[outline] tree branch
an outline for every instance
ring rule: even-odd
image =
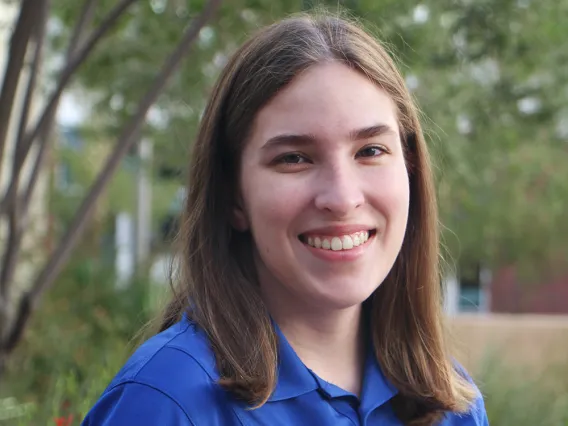
[[[40,143],[39,150],[22,199],[22,205],[20,210],[23,216],[22,219],[25,223],[28,213],[28,209],[34,189],[46,158],[48,151],[48,145],[51,141],[51,135],[58,103],[57,101],[51,115],[46,120],[46,122],[39,136]],[[76,51],[78,47],[93,19],[96,6],[99,0],[85,0],[78,20],[73,30],[66,54],[66,62],[69,62]],[[19,170],[18,175],[12,178],[18,180]],[[23,139],[17,138],[19,142]]]
[[[51,135],[58,103],[56,101],[56,105],[47,120],[39,136],[40,141],[38,153],[23,196],[21,210],[23,217],[23,221],[27,223],[28,209],[37,182],[48,152],[48,147],[51,142]],[[85,0],[78,20],[73,30],[69,44],[66,53],[66,62],[69,62],[76,51],[78,47],[93,19],[96,6],[99,0]]]
[[[29,112],[34,96],[40,64],[42,58],[42,54],[44,43],[47,14],[45,12],[49,7],[50,0],[46,0],[43,4],[44,12],[42,12],[42,18],[38,26],[35,38],[34,54],[29,74],[28,84],[26,90],[24,102],[20,116],[16,141],[15,149],[18,149],[18,142],[21,141],[25,134],[29,119]]]
[[[50,98],[37,123],[32,129],[20,142],[19,154],[14,161],[14,167],[19,170],[24,163],[34,140],[39,136],[43,128],[55,112],[62,93],[77,69],[87,58],[101,38],[107,33],[117,20],[136,0],[122,0],[105,18],[98,28],[94,31],[82,47],[73,55],[70,58],[62,72],[57,86]],[[12,183],[6,192],[14,191]]]
[[[17,256],[21,247],[22,235],[22,230],[19,224],[18,209],[14,208],[8,216],[8,238],[5,244],[5,250],[2,257],[2,269],[0,272],[0,281],[1,285],[0,290],[0,294],[5,301],[9,302],[11,297],[8,284],[12,279],[15,271]]]
[[[0,293],[3,301],[9,301],[11,297],[9,287],[14,275],[22,239],[21,212],[17,202],[16,192],[10,194],[9,202],[11,209],[7,217],[8,223],[8,239],[5,244],[0,273]],[[29,112],[34,95],[44,42],[47,19],[50,0],[45,0],[38,8],[40,13],[38,25],[34,37],[35,45],[34,54],[24,101],[21,112],[18,130],[18,140],[24,133],[29,117]],[[12,169],[11,173],[12,179],[19,177],[19,170]],[[18,144],[13,149],[18,150]],[[17,191],[18,185],[15,186]]]
[[[30,318],[33,309],[31,297],[29,293],[23,295],[18,304],[17,311],[17,315],[9,333],[6,336],[0,343],[0,359],[10,354],[17,345]]]
[[[27,127],[29,115],[29,108],[32,101],[41,59],[41,55],[45,41],[45,33],[48,14],[47,13],[50,7],[51,0],[45,0],[44,5],[43,13],[36,40],[35,52],[30,74],[30,81],[26,93],[24,106],[19,125],[16,147],[21,149],[21,143],[25,135],[25,131]],[[85,0],[82,10],[72,33],[66,54],[66,63],[69,61],[84,35],[84,30],[92,21],[98,0]],[[47,121],[46,127],[50,127],[56,114],[53,114]],[[48,137],[50,132],[46,132]]]
[[[52,284],[61,270],[82,234],[89,219],[96,202],[112,177],[121,161],[133,144],[138,138],[148,111],[165,87],[173,74],[179,67],[205,23],[212,17],[220,4],[222,0],[209,0],[202,12],[191,24],[184,34],[180,42],[173,53],[168,57],[153,84],[141,101],[135,114],[123,129],[114,148],[98,176],[74,217],[72,223],[55,251],[45,266],[35,279],[31,290],[25,294],[19,307],[15,321],[4,346],[5,352],[11,352],[23,334],[31,312],[36,308],[42,295]]]
[[[23,68],[28,45],[34,27],[38,17],[38,3],[43,0],[22,0],[19,16],[11,38],[8,59],[1,91],[0,92],[0,175],[2,170],[4,152],[6,147],[6,142],[14,101],[16,95],[22,68]]]
[[[22,227],[26,229],[29,217],[29,207],[31,200],[34,191],[41,171],[42,171],[48,152],[48,148],[51,144],[51,127],[46,128],[44,134],[41,136],[42,142],[39,146],[38,152],[34,164],[33,168],[23,195],[21,199],[21,206],[19,209],[21,212]]]
[[[78,47],[82,41],[85,35],[85,31],[87,27],[89,27],[93,20],[96,7],[99,0],[85,0],[78,20],[73,30],[66,54],[67,63],[76,51]]]

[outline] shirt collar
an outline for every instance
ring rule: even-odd
[[[272,402],[284,400],[296,397],[318,389],[318,383],[312,374],[299,358],[274,320],[272,322],[276,332],[278,343],[278,374],[276,386],[268,401]],[[178,326],[182,328],[188,329],[188,333],[184,333],[184,337],[192,341],[187,344],[193,347],[193,356],[204,368],[213,381],[218,381],[220,377],[216,364],[214,355],[207,337],[204,331],[199,327],[184,314]]]
[[[332,398],[351,394],[336,386],[322,379],[306,367],[289,343],[276,322],[272,321],[278,340],[278,379],[274,390],[268,401],[273,402],[289,399],[303,395],[318,389]],[[375,408],[385,403],[399,392],[385,377],[377,361],[371,344],[367,352],[361,398],[362,409],[369,412]],[[195,324],[184,314],[180,326],[193,326],[192,339],[192,346],[197,347],[196,354],[214,381],[219,379],[213,355],[206,337],[204,333],[195,328]]]
[[[279,401],[300,396],[318,389],[318,382],[303,363],[289,343],[275,321],[272,321],[277,335],[278,343],[278,379],[274,390],[268,401],[271,402]]]
[[[268,401],[273,402],[300,396],[318,389],[331,398],[354,395],[322,379],[306,367],[293,349],[277,324],[273,321],[278,340],[278,354],[279,358],[277,383],[274,391]],[[366,357],[361,397],[361,408],[365,411],[371,411],[375,408],[384,404],[399,392],[383,374],[375,355],[372,345],[369,345]]]
[[[384,375],[378,362],[372,345],[369,345],[365,367],[365,372],[363,380],[361,396],[361,408],[363,412],[370,412],[374,409],[384,404],[396,395],[398,391],[390,381]]]
[[[369,348],[367,352],[365,363],[361,395],[360,400],[361,406],[363,412],[369,412],[382,405],[388,401],[399,392],[384,375],[376,359],[373,349]],[[318,384],[318,386],[328,398],[347,397],[356,397],[355,395],[333,384],[322,379],[310,370]]]

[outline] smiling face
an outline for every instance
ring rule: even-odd
[[[380,284],[388,274],[401,248],[407,223],[409,203],[409,184],[394,104],[388,95],[363,75],[339,63],[327,63],[310,68],[299,76],[259,111],[242,154],[240,182],[241,188],[241,205],[235,213],[237,227],[251,230],[256,248],[256,261],[262,293],[269,306],[276,304],[294,304],[308,308],[335,309],[360,305]]]

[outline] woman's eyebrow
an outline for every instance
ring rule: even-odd
[[[317,137],[312,134],[282,134],[269,138],[265,143],[262,148],[267,149],[282,145],[298,147],[312,144],[317,141]]]
[[[384,134],[391,134],[396,135],[397,133],[393,128],[386,124],[377,124],[350,132],[350,139],[354,141],[364,140],[383,135]]]
[[[314,135],[310,133],[304,134],[282,134],[274,136],[268,139],[263,146],[262,149],[269,149],[281,145],[298,147],[313,144],[319,139]],[[384,124],[378,124],[369,126],[351,131],[349,134],[349,139],[353,141],[363,140],[390,133],[396,136],[396,131],[388,125]]]

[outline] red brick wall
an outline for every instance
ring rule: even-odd
[[[515,271],[515,267],[506,267],[494,273],[493,280],[490,289],[491,311],[498,313],[528,313],[551,314],[568,314],[568,273],[535,283],[520,282]]]

